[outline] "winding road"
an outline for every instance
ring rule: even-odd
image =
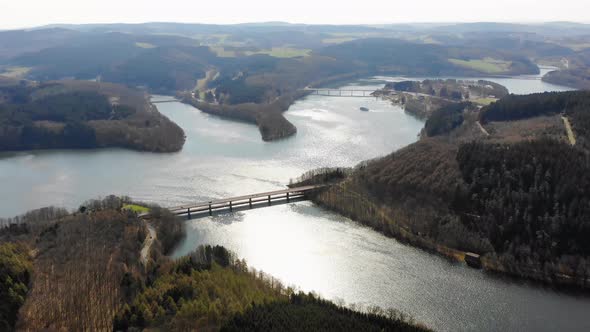
[[[141,251],[141,255],[140,257],[142,264],[147,265],[149,258],[150,250],[154,240],[156,239],[156,232],[152,225],[148,223],[146,223],[146,225],[148,229],[148,234],[144,242],[144,245]]]

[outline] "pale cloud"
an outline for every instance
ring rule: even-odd
[[[36,26],[54,23],[111,23],[115,22],[134,23],[159,21],[201,23],[234,23],[272,21],[284,21],[296,23],[355,24],[370,24],[412,22],[464,22],[487,21],[514,22],[569,21],[587,22],[590,9],[590,1],[586,0],[488,0],[402,0],[373,0],[351,1],[313,0],[295,0],[291,1],[263,0],[218,1],[178,0],[157,1],[145,0],[77,0],[53,0],[49,1],[29,0],[0,0],[0,28],[4,29]]]

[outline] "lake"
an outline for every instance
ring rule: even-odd
[[[0,216],[6,217],[46,205],[59,205],[74,209],[86,199],[112,194],[123,195],[168,206],[283,188],[293,178],[310,169],[327,166],[353,166],[363,160],[382,156],[416,141],[423,123],[385,101],[368,98],[347,98],[310,96],[295,103],[284,115],[299,128],[296,136],[276,142],[262,142],[256,126],[207,115],[190,106],[177,103],[157,104],[160,111],[184,128],[188,139],[182,152],[170,154],[154,154],[115,149],[92,151],[39,151],[0,155]],[[497,278],[400,243],[340,216],[319,208],[307,201],[209,218],[187,221],[187,238],[175,252],[175,256],[186,254],[201,244],[222,244],[245,258],[251,266],[264,271],[304,291],[314,291],[329,299],[340,299],[348,303],[396,308],[441,331],[470,330],[543,331],[590,330],[590,298],[567,295],[524,283]],[[568,89],[527,78],[492,78],[517,93],[537,92]],[[381,88],[383,82],[394,78],[378,77],[356,82],[347,86],[362,85],[366,88]],[[370,112],[360,112],[359,107],[368,107]]]

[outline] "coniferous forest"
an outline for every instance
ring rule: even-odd
[[[537,140],[508,146],[479,143],[468,143],[460,147],[457,158],[467,190],[457,192],[452,205],[462,222],[469,230],[490,241],[496,253],[526,264],[534,263],[542,265],[546,262],[565,263],[573,274],[581,274],[585,278],[589,268],[584,258],[590,256],[590,171],[590,159],[588,154],[552,140]]]

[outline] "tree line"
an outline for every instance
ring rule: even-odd
[[[328,331],[429,331],[425,327],[417,325],[411,320],[407,320],[404,315],[393,309],[384,311],[378,307],[370,307],[367,312],[361,312],[340,306],[311,294],[295,293],[290,296],[288,300],[254,305],[243,313],[234,316],[231,320],[221,327],[221,331],[227,332],[236,331],[268,331],[272,330],[289,331],[313,331],[317,330]]]
[[[507,262],[528,266],[554,274],[562,272],[579,277],[583,280],[590,276],[590,266],[586,263],[590,255],[590,244],[587,240],[590,235],[590,159],[586,153],[554,140],[544,139],[508,145],[487,144],[475,142],[462,145],[458,151],[457,158],[466,186],[465,190],[457,189],[452,206],[464,225],[472,232],[488,240],[492,245],[496,254],[503,256]]]

